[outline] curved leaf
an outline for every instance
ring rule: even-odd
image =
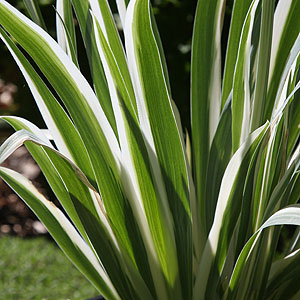
[[[6,168],[0,167],[0,176],[8,183],[36,214],[51,234],[63,251],[78,268],[93,284],[103,295],[109,299],[121,299],[115,290],[110,280],[102,268],[97,259],[89,247],[85,243],[62,212],[51,202],[44,198],[28,180],[18,173]]]

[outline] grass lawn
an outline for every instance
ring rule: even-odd
[[[69,261],[55,244],[44,238],[24,239],[12,237],[0,237],[0,299],[3,300],[67,300],[83,300],[97,296],[97,291],[85,278]]]

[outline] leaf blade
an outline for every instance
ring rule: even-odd
[[[85,257],[89,256],[92,260],[93,254],[88,247],[85,245],[80,237],[66,218],[52,203],[48,201],[32,186],[30,182],[21,175],[11,170],[1,167],[0,168],[0,172],[1,176],[19,195],[31,207],[41,220],[65,253],[72,261],[103,294],[112,299],[120,299],[112,286],[110,281],[102,270],[95,257],[93,264]],[[93,265],[97,266],[98,270],[93,270]],[[104,280],[99,277],[99,272],[104,279]]]

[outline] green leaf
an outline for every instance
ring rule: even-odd
[[[231,17],[231,21],[226,53],[224,71],[222,86],[222,110],[230,93],[232,89],[233,83],[233,79],[240,41],[243,24],[252,0],[235,0],[233,4],[233,9]]]
[[[270,226],[279,225],[300,225],[299,213],[300,207],[297,205],[285,208],[275,213],[267,219],[264,223],[252,236],[245,245],[239,256],[234,269],[231,277],[229,287],[232,292],[238,285],[238,281],[244,268],[243,267],[250,256],[250,254],[254,248],[254,244],[255,245],[259,239],[262,230]],[[298,158],[298,167],[297,165],[296,170],[299,169],[299,156]],[[285,188],[288,185],[283,184]],[[291,168],[293,172],[295,169]],[[281,190],[281,196],[283,193]]]
[[[300,53],[300,34],[299,34],[289,54],[289,56],[284,68],[278,87],[276,97],[274,102],[274,106],[272,114],[272,118],[273,118],[277,111],[281,109],[281,105],[286,101],[286,98],[289,98],[294,94],[297,89],[296,90],[294,89],[298,86],[299,82],[297,83],[295,87],[288,95],[288,97],[287,96],[285,92],[288,82],[288,78],[289,74],[294,70],[293,66],[297,63],[297,59]]]
[[[133,79],[138,108],[140,124],[145,140],[150,159],[154,179],[163,202],[164,204],[164,187],[165,189],[169,208],[172,214],[173,220],[181,286],[184,299],[189,299],[191,295],[192,283],[192,245],[191,218],[189,192],[190,188],[188,178],[187,169],[188,167],[184,152],[185,148],[182,142],[172,107],[159,50],[151,24],[151,14],[149,10],[149,1],[145,0],[139,0],[130,2],[126,16],[125,37],[126,47],[129,63],[133,69],[130,70]]]
[[[11,46],[19,60],[16,59],[20,66],[29,84],[42,113],[45,117],[46,123],[50,129],[50,132],[58,146],[58,148],[70,158],[74,158],[75,161],[88,177],[96,188],[93,171],[89,159],[85,154],[86,150],[75,128],[55,99],[29,64],[22,55],[20,51],[10,42]],[[107,198],[103,198],[104,203],[115,234],[118,240],[127,251],[130,258],[135,264],[137,263],[140,270],[147,282],[151,290],[153,290],[153,285],[149,269],[149,265],[144,261],[147,261],[147,256],[136,224],[133,218],[131,209],[126,199],[122,196],[115,196],[115,201],[111,201],[112,197]],[[146,293],[143,291],[144,297]]]
[[[39,146],[32,143],[26,143],[26,145],[31,154],[41,169],[57,198],[60,202],[66,212],[70,217],[72,221],[80,233],[85,238],[86,242],[88,240],[84,229],[70,198],[69,194],[58,172],[53,165],[52,162],[42,147]],[[28,139],[30,138],[29,132],[33,133],[43,141],[48,147],[52,148],[52,145],[39,129],[29,122],[20,118],[12,117],[8,118],[3,118],[14,127],[14,129],[19,131],[6,140],[0,148],[6,150],[1,153],[1,161],[5,160],[8,156],[20,146]],[[83,173],[81,178],[84,178]],[[87,179],[84,180],[88,183]]]
[[[118,142],[104,114],[94,93],[82,75],[60,47],[46,34],[5,2],[0,1],[0,21],[18,40],[22,45],[34,58],[36,62],[52,84],[64,102],[85,145],[92,164],[100,194],[104,202],[112,202],[116,207],[120,203],[124,203],[124,197],[120,182],[118,161],[120,152]],[[23,33],[25,27],[28,34],[25,39]],[[38,52],[33,45],[38,45]],[[90,137],[93,132],[93,138]]]
[[[212,288],[207,287],[207,282],[210,276],[214,276],[219,272],[220,274],[224,266],[226,256],[234,229],[240,213],[241,201],[245,179],[248,172],[249,162],[253,160],[261,144],[263,138],[268,130],[269,124],[267,123],[255,131],[251,134],[236,152],[231,159],[226,169],[222,180],[213,224],[209,234],[208,238],[201,260],[194,289],[194,299],[204,299],[207,297],[206,292],[214,294],[216,290],[213,288],[216,281],[212,280],[209,284],[212,284]]]
[[[294,293],[298,291],[299,287],[296,283],[296,279],[298,276],[300,269],[300,253],[298,248],[297,250],[285,257],[279,260],[274,262],[271,269],[267,288],[266,297],[270,298],[275,297],[280,300],[279,295],[282,297],[288,298],[288,291]]]
[[[290,52],[299,34],[300,22],[299,16],[300,12],[300,1],[298,0],[292,1],[280,0],[276,8],[274,19],[273,36],[273,40],[271,54],[270,70],[268,90],[266,102],[265,114],[264,119],[270,119],[279,85],[283,72],[288,60]]]
[[[156,20],[155,19],[152,7],[150,5],[150,10],[151,22],[153,33],[154,34],[158,49],[160,54],[161,62],[163,68],[164,74],[164,76],[168,90],[168,91],[171,97],[171,88],[170,84],[168,71],[167,66],[166,58],[164,52],[162,43],[158,29]]]
[[[86,49],[88,61],[89,61],[90,70],[93,81],[95,92],[103,110],[110,124],[113,129],[116,136],[117,134],[115,119],[113,112],[108,88],[106,79],[104,73],[99,54],[97,50],[95,39],[95,35],[93,32],[93,25],[91,16],[90,11],[89,0],[72,0],[72,4],[78,21],[83,41]]]
[[[297,91],[294,96],[295,100],[291,105],[289,109],[289,116],[288,131],[289,129],[288,144],[287,152],[288,158],[293,151],[296,144],[300,135],[300,121],[299,123],[300,117],[300,92],[298,91]],[[294,88],[294,84],[296,84],[296,80],[299,80],[300,60],[300,56],[299,54],[295,68],[294,79],[293,81],[295,82],[292,86],[292,88]]]
[[[254,96],[252,104],[253,105],[252,109],[250,129],[251,132],[263,124],[265,120],[264,119],[265,99],[266,97],[268,80],[270,59],[271,54],[272,36],[273,23],[275,2],[274,0],[262,0],[262,12],[260,30],[260,34],[258,54],[256,73],[255,85]]]
[[[127,64],[127,58],[126,60],[124,49],[119,35],[111,12],[108,4],[107,0],[97,1],[99,0],[90,0],[92,11],[105,38],[117,64],[121,75],[126,87],[127,92],[130,96],[131,100],[131,104],[135,112],[137,112],[137,109],[134,92]],[[96,35],[98,30],[94,29]],[[112,103],[115,100],[111,99]]]
[[[79,67],[77,56],[76,38],[74,22],[72,11],[72,8],[70,0],[65,1],[59,0],[56,3],[56,11],[57,13],[56,18],[56,22],[57,40],[59,44],[72,59],[73,62]]]
[[[298,202],[300,197],[299,194],[300,196],[300,177],[298,173],[296,179],[295,177],[295,182],[293,186],[292,187],[291,193],[290,196],[289,204],[294,204]]]
[[[2,29],[0,29],[0,36],[10,51],[23,74],[31,91],[52,137],[59,151],[72,160],[78,165],[89,179],[95,188],[96,187],[95,176],[86,150],[81,138],[72,122],[47,87],[21,52]]]
[[[299,215],[300,209],[300,205],[294,205],[282,209],[271,216],[259,229],[261,231],[266,228],[271,226],[280,225],[295,225],[300,226],[300,213]]]
[[[38,0],[23,0],[23,1],[28,12],[30,16],[33,21],[44,29],[46,30],[46,26],[43,18],[41,13],[39,5]]]
[[[152,269],[153,276],[158,276],[161,267],[173,286],[173,275],[176,278],[178,271],[176,256],[174,241],[174,235],[172,226],[165,221],[169,219],[159,201],[159,197],[156,193],[153,181],[151,177],[151,172],[148,154],[139,126],[138,121],[130,94],[128,91],[123,75],[119,67],[118,60],[114,55],[111,50],[97,20],[94,18],[95,26],[95,30],[99,35],[96,39],[104,68],[109,84],[110,91],[112,98],[113,107],[116,118],[118,132],[123,158],[124,176],[128,177],[127,182],[124,186],[128,188],[128,193],[131,188],[135,192],[128,197],[143,235],[144,241],[150,261],[150,265]],[[161,266],[158,270],[153,269],[155,260],[159,259]],[[146,218],[149,225],[145,225]],[[156,253],[152,252],[155,246]],[[151,235],[150,240],[147,236]]]
[[[298,176],[297,172],[299,172],[299,152],[292,164],[290,164],[287,170],[284,175],[275,187],[270,197],[267,208],[265,209],[263,221],[270,217],[279,208],[283,207],[286,205],[295,203],[295,201],[289,203],[289,198],[292,194],[290,193],[293,191],[293,187],[296,181]]]
[[[232,97],[230,97],[228,102],[225,105],[222,113],[220,119],[216,133],[213,140],[209,156],[208,170],[207,174],[206,197],[206,211],[205,215],[207,224],[206,223],[206,227],[209,231],[212,225],[219,192],[224,172],[228,164],[232,154],[231,135],[232,130],[231,128],[232,124],[232,120],[231,103]]]
[[[132,299],[137,299],[132,286],[127,277],[120,253],[114,237],[111,231],[103,205],[99,196],[95,191],[90,191],[88,187],[88,183],[83,173],[70,161],[61,154],[52,148],[51,144],[46,144],[36,136],[24,130],[17,132],[9,139],[5,142],[1,148],[0,155],[2,161],[17,147],[26,141],[30,141],[42,146],[50,160],[47,164],[52,163],[59,175],[68,192],[69,197],[64,196],[64,206],[71,217],[82,227],[74,211],[74,206],[88,238],[88,239],[100,260],[108,275],[121,297],[129,297]],[[71,199],[71,203],[65,202]],[[110,253],[109,257],[105,254]]]
[[[253,205],[252,209],[253,227],[252,232],[256,231],[260,227],[271,193],[274,189],[273,182],[278,183],[283,172],[286,168],[286,161],[284,161],[285,157],[284,149],[286,148],[285,130],[283,124],[283,117],[275,126],[271,127],[270,132],[270,136],[267,143],[266,147],[263,152],[261,158],[257,164],[257,174],[255,175],[256,181],[254,185]]]
[[[233,153],[237,150],[244,140],[246,139],[250,132],[250,85],[249,81],[250,75],[250,62],[251,40],[252,31],[256,12],[259,2],[256,0],[251,3],[244,23],[241,35],[237,59],[234,75],[233,84],[232,113],[232,135]]]
[[[200,0],[197,6],[194,27],[192,45],[191,78],[191,117],[192,139],[193,154],[192,163],[197,196],[200,222],[204,228],[203,230],[207,235],[208,231],[205,225],[205,214],[206,210],[205,203],[205,188],[207,180],[206,178],[209,154],[209,149],[219,121],[219,117],[221,110],[221,64],[220,45],[222,22],[222,17],[225,2],[221,0],[206,1]]]
[[[36,214],[46,227],[50,233],[64,252],[69,258],[78,268],[94,285],[103,295],[109,299],[120,299],[111,282],[99,263],[96,257],[91,250],[85,243],[71,224],[61,211],[51,202],[44,198],[28,180],[18,173],[6,168],[0,167],[0,176],[8,183]]]

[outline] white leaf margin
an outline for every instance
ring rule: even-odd
[[[116,162],[119,167],[120,155],[120,150],[119,145],[117,139],[95,94],[91,87],[80,71],[61,47],[51,36],[40,27],[33,22],[21,13],[15,8],[4,0],[0,0],[0,6],[3,6],[9,11],[18,19],[25,24],[41,38],[47,43],[49,49],[51,49],[54,54],[64,67],[67,73],[72,79],[87,102],[91,109],[94,113],[97,120],[99,124],[102,129],[108,143],[110,149],[111,149]]]
[[[87,245],[73,226],[70,222],[65,216],[60,209],[56,207],[53,203],[45,198],[35,187],[31,182],[22,175],[8,168],[0,167],[1,171],[5,173],[9,176],[17,180],[20,184],[26,188],[35,196],[57,221],[68,236],[72,242],[79,250],[90,262],[101,277],[105,283],[110,289],[117,299],[120,299],[115,289],[108,276],[98,261],[91,248]]]

